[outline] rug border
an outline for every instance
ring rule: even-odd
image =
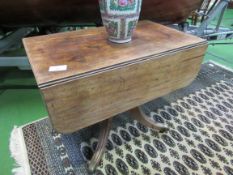
[[[231,72],[233,72],[233,68],[228,67],[218,63],[217,62],[213,60],[210,60],[204,63],[202,63],[202,65],[206,63],[210,65],[211,63],[216,65],[217,66],[221,67],[222,68]]]
[[[25,124],[18,127],[18,128],[22,128],[21,129],[26,126],[34,123],[45,119],[50,117],[48,116],[46,116],[39,119],[35,120],[34,120]]]
[[[15,163],[13,167],[12,172],[15,175],[31,175],[31,172],[30,165],[27,153],[27,150],[23,134],[23,127],[24,127],[31,124],[45,119],[49,117],[47,116],[45,117],[43,117],[37,120],[34,120],[21,126],[14,126],[12,130],[10,135],[9,146],[11,157],[14,159]]]
[[[12,130],[9,143],[10,147],[10,149],[11,157],[15,160],[15,164],[12,170],[12,173],[16,175],[31,175],[31,173],[29,161],[27,153],[27,151],[24,138],[23,135],[22,127],[20,127],[14,126],[13,130]]]

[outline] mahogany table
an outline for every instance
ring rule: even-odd
[[[109,42],[105,31],[103,27],[91,29],[26,38],[23,40],[25,48],[37,82],[48,110],[50,120],[55,130],[62,133],[70,133],[102,121],[103,126],[99,138],[97,148],[89,165],[90,170],[94,170],[96,166],[101,159],[111,126],[111,117],[130,109],[133,117],[145,125],[159,130],[166,129],[166,126],[162,126],[150,120],[138,107],[139,106],[151,100],[169,93],[177,89],[187,86],[195,77],[198,73],[207,45],[205,40],[175,30],[149,21],[141,21],[138,25],[131,42],[124,44],[116,44]]]

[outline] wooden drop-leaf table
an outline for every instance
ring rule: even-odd
[[[93,171],[100,160],[103,153],[111,126],[111,117],[121,113],[130,110],[132,116],[144,125],[160,130],[167,127],[150,120],[138,107],[147,102],[190,84],[197,74],[199,70],[207,45],[205,40],[178,31],[149,21],[140,21],[135,31],[131,42],[124,44],[115,44],[108,41],[106,32],[103,27],[77,31],[40,36],[25,38],[23,41],[30,63],[47,108],[51,122],[55,130],[62,133],[70,133],[100,122],[103,126],[99,137],[99,141],[95,152],[89,165],[89,169]]]

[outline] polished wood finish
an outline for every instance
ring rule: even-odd
[[[233,1],[231,0],[229,3],[228,7],[229,9],[233,9]]]
[[[130,116],[134,119],[138,121],[145,126],[146,126],[155,130],[160,131],[158,132],[163,132],[169,129],[165,124],[156,123],[152,120],[142,111],[140,107],[136,107],[134,108],[129,110],[130,114],[131,114]]]
[[[142,16],[141,19],[146,19],[153,20],[160,23],[165,24],[177,23],[184,22],[189,16],[192,12],[198,9],[201,5],[203,0],[168,0],[170,1],[162,0],[143,0],[141,16]]]
[[[105,150],[105,147],[107,143],[109,134],[111,129],[112,123],[112,119],[110,118],[100,123],[101,129],[100,133],[99,134],[98,143],[95,151],[92,157],[92,158],[88,164],[88,167],[90,172],[94,172],[100,161],[102,157]]]
[[[109,67],[114,68],[120,67],[131,62],[138,61],[149,56],[161,56],[166,53],[166,51],[174,52],[190,47],[205,41],[197,37],[192,36],[164,26],[148,21],[141,21],[138,25],[133,37],[132,42],[124,44],[114,44],[108,41],[105,29],[102,27],[91,29],[48,35],[26,38],[23,40],[26,51],[33,70],[35,74],[38,85],[42,87],[57,82],[67,81],[67,79],[75,79],[80,78],[86,75],[94,74],[109,69]],[[48,70],[50,66],[61,65],[65,64],[68,66],[68,71],[50,73]]]
[[[52,26],[73,24],[82,23],[100,23],[101,19],[99,9],[98,0],[35,0],[0,0],[0,26],[10,27],[29,26]],[[148,19],[158,21],[156,22],[169,23],[182,22],[188,17],[191,12],[197,9],[201,5],[202,0],[168,0],[170,1],[162,0],[143,0],[141,15],[141,19]]]
[[[195,77],[198,73],[203,56],[207,46],[206,41],[194,36],[188,35],[167,27],[147,21],[140,22],[134,34],[132,42],[125,44],[115,44],[108,42],[105,30],[101,28],[43,36],[24,39],[24,44],[37,81],[47,106],[50,118],[55,129],[60,132],[69,133],[107,119],[115,115],[135,107],[180,88],[187,86]],[[57,72],[48,72],[49,67],[56,65],[67,65],[67,71]]]

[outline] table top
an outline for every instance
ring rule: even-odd
[[[206,41],[195,36],[189,35],[171,28],[148,21],[139,22],[135,31],[131,42],[124,44],[115,44],[108,41],[106,32],[103,27],[93,28],[84,30],[60,33],[41,36],[31,37],[23,39],[25,48],[39,87],[44,87],[66,81],[81,78],[102,72],[111,69],[115,69],[124,65],[133,63],[140,59],[141,60],[153,55],[158,56],[166,54],[170,54],[189,47],[192,47]]]

